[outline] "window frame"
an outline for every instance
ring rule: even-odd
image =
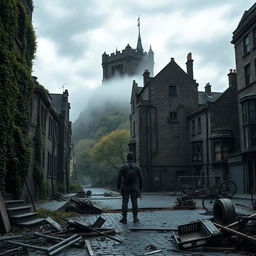
[[[168,96],[177,96],[177,89],[176,85],[169,85],[168,88]]]
[[[170,111],[169,114],[169,118],[170,122],[177,122],[178,120],[178,116],[177,112],[173,111]]]
[[[196,141],[198,142],[193,142],[191,145],[191,149],[192,163],[202,163],[203,161],[203,143],[201,140],[200,142]]]
[[[244,35],[243,42],[243,49],[244,55],[247,55],[250,51],[250,40],[249,35],[248,33],[245,37]]]
[[[249,62],[248,64],[244,66],[244,73],[245,83],[245,87],[251,86],[250,85],[252,81],[251,72],[251,66]]]

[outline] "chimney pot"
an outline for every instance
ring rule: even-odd
[[[209,96],[211,96],[212,95],[211,90],[211,85],[208,81],[208,83],[206,83],[205,89],[205,93]]]

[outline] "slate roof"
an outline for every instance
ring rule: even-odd
[[[210,97],[210,95],[207,95],[207,93],[203,91],[199,91],[198,94],[198,104],[202,105],[207,103],[208,102],[214,102],[223,94],[219,92],[212,92]]]

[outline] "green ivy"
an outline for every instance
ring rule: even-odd
[[[20,0],[1,0],[0,3],[0,89],[1,92],[0,97],[0,154],[0,190],[7,190],[14,193],[19,194],[23,186],[29,168],[31,155],[31,144],[28,133],[30,118],[30,109],[33,90],[33,80],[31,74],[32,62],[34,58],[36,47],[36,43],[35,34],[31,23],[30,16],[27,9]],[[32,1],[27,1],[29,5],[33,6]]]

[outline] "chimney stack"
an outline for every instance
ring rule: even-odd
[[[211,90],[211,85],[208,81],[208,83],[206,83],[205,89],[205,93],[209,96],[211,96],[212,95]]]
[[[235,69],[230,69],[230,72],[228,73],[229,87],[233,86],[237,86],[237,74]]]
[[[187,67],[187,73],[194,81],[193,72],[193,64],[192,53],[190,52],[189,54],[188,52],[186,65]]]
[[[146,85],[149,80],[149,78],[150,72],[146,69],[143,74],[144,80],[144,87]]]

